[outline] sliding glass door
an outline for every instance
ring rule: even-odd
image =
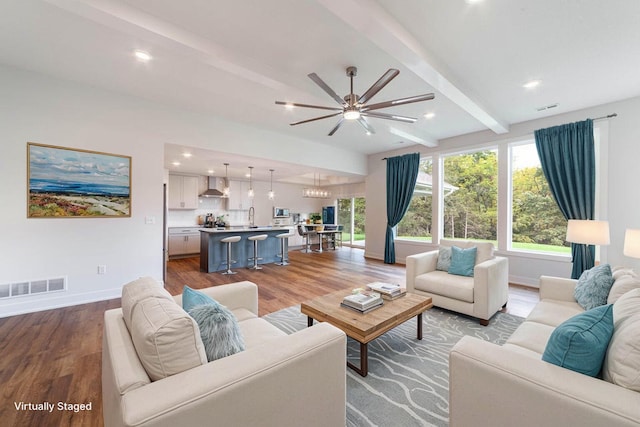
[[[355,197],[357,198],[338,199],[338,223],[343,226],[343,244],[356,247],[364,247],[365,243],[365,198],[361,197]]]

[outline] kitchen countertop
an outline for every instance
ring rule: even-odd
[[[252,228],[248,226],[233,226],[229,228],[201,228],[199,231],[207,233],[228,233],[251,232],[276,231],[289,231],[291,227],[281,226],[260,226]]]

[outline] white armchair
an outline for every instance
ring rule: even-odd
[[[406,257],[406,291],[426,296],[431,297],[434,305],[443,308],[478,318],[481,324],[486,326],[493,315],[506,305],[508,297],[508,258],[494,256],[492,243],[481,242],[445,240],[440,240],[440,246],[456,246],[464,249],[476,246],[477,252],[473,277],[455,275],[436,269],[439,254],[438,250],[413,255]]]

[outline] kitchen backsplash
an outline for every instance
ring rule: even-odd
[[[203,216],[210,213],[217,217],[221,215],[225,215],[225,222],[229,225],[248,225],[248,211],[228,211],[224,209],[224,203],[222,199],[218,198],[200,198],[200,205],[199,209],[193,210],[169,210],[167,220],[169,227],[182,227],[198,225],[198,218],[201,214]],[[261,225],[272,225],[270,224],[263,224],[265,221],[259,221]],[[273,222],[270,213],[268,222]],[[261,218],[264,213],[260,211]]]

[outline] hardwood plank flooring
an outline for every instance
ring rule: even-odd
[[[0,319],[0,426],[102,426],[101,375],[101,346],[104,310],[120,307],[120,298],[106,301]],[[387,281],[404,283],[404,265],[387,265],[380,261],[364,259],[364,250],[344,247],[336,251],[308,254],[297,251],[290,251],[291,265],[283,267],[273,264],[263,266],[263,270],[237,269],[238,274],[227,276],[217,273],[200,273],[198,257],[169,261],[166,286],[171,294],[181,294],[184,284],[196,289],[249,279],[259,285],[259,312],[261,316],[329,292],[360,287],[371,281]],[[520,316],[527,316],[539,298],[537,290],[518,286],[510,286],[510,303],[505,311]],[[45,402],[92,403],[92,410],[83,412],[63,411],[17,411],[15,405],[21,402],[35,404]]]

